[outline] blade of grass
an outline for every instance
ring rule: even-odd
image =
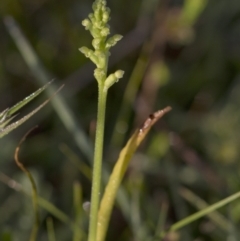
[[[15,129],[22,124],[36,113],[41,109],[48,103],[49,103],[52,98],[63,88],[63,84],[49,99],[45,101],[31,112],[22,118],[15,122],[9,125],[2,129],[0,129],[0,138],[1,138],[6,135],[10,132]]]
[[[51,82],[50,82],[46,84],[46,85],[39,89],[35,92],[30,95],[23,100],[19,102],[15,105],[12,107],[5,110],[1,113],[0,114],[0,138],[7,134],[22,124],[27,120],[33,115],[37,112],[45,105],[50,101],[46,101],[41,105],[33,111],[21,119],[7,126],[6,125],[17,115],[12,116],[14,113],[28,103],[36,97],[43,91],[46,89]],[[61,87],[60,87],[54,95],[58,92],[60,91]]]
[[[67,225],[74,231],[75,225],[74,223],[69,216],[55,206],[51,203],[45,199],[39,196],[38,197],[38,204],[47,211],[59,220]],[[32,195],[21,187],[23,186],[17,182],[6,175],[4,173],[0,172],[0,181],[7,185],[9,187],[13,189],[18,192],[20,192],[30,197]],[[86,236],[85,232],[84,235]]]
[[[180,182],[178,176],[178,171],[177,167],[174,163],[174,158],[171,152],[169,152],[166,156],[163,161],[163,169],[164,169],[167,176],[167,181],[170,192],[171,199],[173,204],[173,208],[177,219],[179,220],[189,215],[189,212],[185,202],[183,198],[179,195],[178,196],[178,191],[180,186]],[[181,238],[185,241],[191,241],[195,238],[193,237],[189,227],[186,227],[183,231],[182,229]]]
[[[15,105],[9,109],[7,115],[10,116],[15,113],[24,106],[35,98],[47,88],[53,81],[53,80],[49,82],[27,97],[23,100],[19,102]]]
[[[81,225],[82,211],[82,190],[81,186],[79,182],[75,182],[73,188],[73,197],[74,205],[75,221],[75,225],[73,233],[73,241],[81,241],[82,239],[82,230],[80,226]]]
[[[209,207],[209,203],[208,205],[206,202],[191,191],[189,189],[185,188],[182,187],[179,191],[181,196],[189,202],[200,210],[202,210],[205,208]],[[216,212],[212,212],[207,215],[216,225],[225,231],[228,231],[231,225],[227,219],[222,215],[220,213],[215,211]]]
[[[12,116],[7,119],[6,118],[5,116],[2,118],[0,122],[1,122],[0,127],[0,129],[2,129],[12,121],[17,115],[14,115]]]
[[[46,222],[47,228],[48,237],[48,241],[56,241],[56,239],[55,234],[53,221],[51,217],[48,217]]]
[[[92,174],[91,168],[86,164],[82,161],[80,159],[66,144],[62,143],[59,148],[60,148],[60,150],[68,159],[75,166],[79,169],[80,173],[81,173],[89,180],[91,180]]]
[[[166,200],[164,200],[161,206],[161,207],[158,220],[157,225],[155,231],[155,236],[162,232],[163,231],[165,222],[166,222],[167,214],[169,206],[169,205]]]
[[[179,221],[174,224],[167,230],[159,234],[162,239],[166,234],[170,232],[175,231],[185,226],[202,217],[207,215],[212,212],[222,207],[227,204],[232,202],[237,199],[240,198],[240,192],[238,192],[234,194],[214,204],[187,217]]]
[[[189,0],[185,0],[184,3],[183,9],[181,15],[180,21],[187,25],[191,26],[192,25],[195,23],[201,13],[202,13],[208,2],[208,0],[194,0],[196,1]]]
[[[74,224],[70,218],[69,216],[59,209],[54,205],[45,199],[39,196],[38,195],[38,200],[39,206],[40,206],[46,210],[51,214],[57,218],[59,220],[64,223],[68,225],[74,230]],[[24,192],[25,194],[29,195],[28,193]]]
[[[32,188],[32,201],[34,209],[34,219],[32,231],[29,239],[30,241],[34,241],[36,240],[39,227],[40,223],[40,217],[38,204],[37,199],[38,199],[37,188],[36,184],[32,175],[30,171],[24,166],[22,162],[19,161],[19,154],[20,148],[22,144],[25,140],[32,130],[31,128],[30,132],[29,130],[20,141],[20,142],[15,151],[15,153],[14,158],[17,165],[26,175],[28,178],[31,184]]]
[[[129,140],[126,145],[122,150],[112,172],[105,190],[103,197],[101,201],[98,218],[97,241],[104,241],[105,239],[107,229],[110,217],[111,212],[113,207],[115,198],[122,179],[127,168],[129,162],[137,148],[146,136],[150,129],[158,119],[160,119],[163,115],[171,110],[171,107],[166,107],[164,110],[158,111],[151,115],[149,117],[144,123],[141,128],[137,129]]]
[[[33,93],[22,100],[12,107],[7,109],[0,113],[0,129],[1,129],[9,123],[16,115],[12,116],[15,113],[24,106],[35,98],[47,88],[52,82],[52,80],[45,85]]]
[[[131,188],[131,207],[130,211],[131,221],[131,227],[133,234],[133,239],[135,240],[142,241],[146,241],[148,236],[149,236],[149,229],[145,222],[142,219],[141,214],[140,197],[140,190],[142,190],[143,182],[143,178],[141,174],[134,174],[137,176],[132,177],[131,180],[131,185],[133,185]]]

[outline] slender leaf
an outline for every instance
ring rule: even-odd
[[[167,107],[162,110],[156,112],[150,115],[148,119],[144,123],[141,128],[137,129],[129,140],[126,145],[122,150],[112,172],[105,190],[103,197],[101,201],[98,218],[97,241],[104,241],[105,239],[111,212],[114,204],[114,201],[122,179],[124,175],[130,160],[137,148],[146,136],[149,131],[154,124],[158,120],[165,114],[171,110],[171,107]]]
[[[38,204],[44,209],[50,213],[59,220],[64,223],[68,225],[73,231],[75,227],[75,226],[70,217],[47,200],[39,196],[38,197]],[[0,181],[7,185],[9,187],[13,189],[18,192],[21,192],[30,197],[32,195],[21,187],[23,186],[17,182],[3,173],[1,171],[0,173]]]
[[[38,90],[27,97],[26,98],[19,102],[8,110],[8,116],[10,116],[15,113],[24,106],[35,98],[47,88],[53,81],[53,80],[49,82],[42,87],[38,89]]]
[[[34,219],[33,226],[29,241],[36,241],[38,231],[40,223],[40,217],[39,212],[38,201],[37,187],[33,177],[31,173],[24,165],[19,159],[19,153],[21,144],[24,142],[27,136],[32,130],[31,128],[30,132],[29,130],[25,136],[21,139],[19,144],[16,149],[15,152],[14,158],[17,165],[26,175],[28,178],[31,184],[32,188],[32,201],[34,209]]]
[[[240,198],[240,192],[238,192],[234,194],[214,204],[207,207],[181,220],[172,225],[168,230],[161,233],[160,232],[160,237],[164,237],[167,233],[172,232],[178,230],[183,227],[191,223],[204,216],[208,215],[212,212],[237,199]]]
[[[81,227],[82,211],[82,188],[80,183],[79,182],[75,182],[73,188],[73,197],[74,205],[75,221],[75,225],[73,233],[73,241],[81,241],[82,239],[82,234],[83,232]]]
[[[1,138],[6,135],[10,132],[15,129],[26,121],[41,109],[51,100],[53,96],[61,90],[63,86],[62,85],[52,97],[45,101],[39,106],[31,112],[22,118],[15,122],[6,126],[5,128],[0,129],[0,138]],[[23,104],[21,101],[19,107],[18,104],[8,110],[8,113],[13,113],[17,111],[17,110],[23,106]],[[49,83],[40,89],[42,90],[39,93],[39,89],[37,92],[37,95],[41,93],[49,84]],[[33,94],[29,96],[29,98],[33,99],[34,98],[37,96]],[[28,97],[26,99],[25,98],[26,102],[25,104],[29,102]],[[8,114],[6,112],[4,116]]]
[[[22,100],[23,101],[18,102],[17,104],[10,108],[5,109],[4,111],[0,113],[0,128],[2,128],[8,124],[10,120],[16,116],[11,117],[13,116],[12,115],[35,98],[47,88],[52,82],[53,81],[51,81],[47,83],[47,84],[40,88],[36,91]]]
[[[47,226],[48,240],[49,241],[56,241],[56,239],[55,234],[53,221],[51,217],[48,217],[46,222]]]

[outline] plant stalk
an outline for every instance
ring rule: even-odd
[[[90,217],[89,232],[88,241],[96,241],[97,227],[98,214],[100,194],[101,182],[102,163],[103,149],[104,135],[105,113],[106,107],[107,91],[104,91],[104,87],[103,89],[104,84],[99,83],[98,86],[98,92],[99,90],[98,97],[98,108],[96,132],[95,143],[94,155],[93,170],[92,184],[91,199]]]

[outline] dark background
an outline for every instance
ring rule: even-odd
[[[240,147],[240,114],[239,110],[240,96],[240,0],[224,0],[192,1],[205,3],[203,9],[195,14],[194,6],[186,5],[191,1],[180,1],[169,0],[117,1],[109,0],[108,5],[111,9],[111,34],[120,34],[125,37],[111,51],[109,73],[122,68],[125,72],[124,78],[110,89],[107,107],[104,163],[109,170],[113,166],[121,149],[133,131],[137,127],[154,111],[169,105],[174,109],[157,123],[131,162],[129,170],[123,182],[123,186],[127,199],[124,207],[118,201],[111,221],[108,240],[150,240],[155,234],[159,218],[163,214],[163,224],[165,228],[203,207],[194,199],[193,195],[203,199],[207,204],[212,204],[239,190],[240,184],[239,165]],[[68,118],[57,98],[54,107],[50,104],[19,128],[0,140],[0,236],[5,237],[11,234],[14,240],[27,240],[32,226],[32,208],[31,199],[24,194],[8,187],[9,181],[5,175],[15,180],[31,193],[29,181],[14,163],[14,152],[22,136],[34,125],[39,125],[22,146],[20,153],[20,158],[33,174],[38,185],[39,195],[45,198],[74,219],[73,196],[73,183],[81,182],[83,203],[90,199],[90,182],[82,163],[90,165],[92,155],[96,115],[97,97],[97,85],[93,77],[93,65],[77,50],[82,46],[91,46],[91,36],[80,23],[91,11],[92,0],[57,0],[0,0],[0,110],[10,107],[54,78],[53,89],[65,84],[64,88],[58,95],[64,103],[64,110],[70,112],[75,127],[71,129],[69,120],[64,121],[59,113]],[[240,239],[238,233],[240,222],[239,201],[220,209],[215,221],[206,217],[169,236],[167,240],[226,240],[231,237],[233,241]],[[53,218],[57,240],[72,240],[72,233],[68,224],[62,222],[51,213],[41,209],[41,226],[38,240],[47,240],[46,220],[49,216]],[[28,64],[25,59],[31,57],[26,47],[18,47],[21,36],[19,28],[35,52],[39,62],[31,60]],[[17,118],[23,116],[48,97],[47,92],[22,110]],[[88,220],[87,214],[83,212],[81,226],[86,234]]]

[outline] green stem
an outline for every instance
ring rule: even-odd
[[[88,241],[94,241],[96,240],[97,228],[98,210],[99,206],[100,192],[101,183],[102,161],[103,146],[104,138],[104,131],[105,115],[106,103],[107,95],[107,91],[104,91],[104,90],[103,86],[105,85],[99,83],[98,87],[99,93],[98,105],[97,124],[96,130],[95,145],[94,155],[93,172],[92,185],[91,200],[90,219],[89,234]]]

